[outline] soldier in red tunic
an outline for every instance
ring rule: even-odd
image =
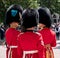
[[[41,58],[47,58],[48,57],[49,58],[48,55],[49,55],[46,50],[49,50],[50,52],[50,58],[53,58],[54,58],[53,54],[52,50],[53,52],[52,47],[55,47],[56,45],[56,36],[54,31],[52,31],[50,27],[51,27],[51,18],[52,20],[51,14],[49,9],[45,7],[44,8],[42,7],[38,9],[39,15],[39,25],[38,25],[40,29],[39,32],[39,34],[40,32],[43,38],[44,45],[44,49],[41,51],[40,52],[41,56],[42,54]],[[51,54],[51,52],[52,52],[52,53]],[[51,57],[51,55],[52,55],[52,56]]]
[[[34,32],[34,28],[37,26],[38,20],[38,14],[37,10],[32,9],[28,8],[29,9],[24,10],[22,14],[23,21],[22,24],[23,29],[22,27],[23,31],[22,29],[23,33],[18,36],[18,47],[17,51],[18,49],[18,53],[20,57],[21,58],[39,58],[39,50],[38,52],[39,48],[38,50],[39,47],[37,47],[41,45],[40,49],[42,47],[41,42],[41,38],[42,40],[41,33],[39,36],[38,33]]]
[[[19,26],[22,12],[23,9],[22,8],[20,5],[11,5],[7,10],[6,14],[6,18],[5,22],[6,20],[6,25],[10,26],[9,27],[6,31],[5,35],[7,47],[6,54],[6,58],[19,58],[17,52],[17,37],[20,32],[21,31],[19,31],[15,29]]]

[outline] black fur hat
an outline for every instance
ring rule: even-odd
[[[38,9],[39,15],[39,23],[41,23],[45,25],[46,25],[46,27],[50,28],[51,24],[51,19],[52,19],[50,11],[47,7],[42,7]]]
[[[16,4],[12,5],[7,9],[5,19],[5,23],[8,25],[13,22],[17,22],[20,23],[21,16],[23,9],[20,5],[14,5]]]
[[[36,26],[37,26],[39,20],[38,16],[39,17],[38,11],[37,10],[28,8],[29,9],[25,9],[22,14],[23,21],[22,26],[24,26],[24,28],[30,28]]]

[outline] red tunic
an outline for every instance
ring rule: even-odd
[[[10,46],[17,46],[17,37],[20,32],[16,30],[13,28],[9,28],[8,30],[7,28],[5,35],[7,46],[8,46],[6,52],[6,57],[8,58],[9,50],[10,50]],[[19,58],[17,54],[17,48],[12,48],[12,58]]]
[[[37,53],[38,49],[38,46],[42,45],[41,44],[41,39],[42,39],[41,35],[39,35],[33,32],[28,32],[28,31],[24,33],[19,35],[18,40],[18,53],[20,57],[20,58],[26,58],[27,57],[28,58],[32,58],[30,57],[35,58],[39,58],[38,51]],[[24,50],[26,53],[25,52],[25,57],[24,56]],[[25,51],[30,51],[28,52]],[[40,46],[40,48],[41,48],[41,47]]]
[[[43,37],[44,45],[50,44],[51,46],[51,50],[53,46],[54,48],[56,45],[56,37],[55,32],[48,28],[45,28],[40,31],[39,32],[42,36]],[[44,53],[45,48],[39,53],[44,56],[42,57],[41,55],[41,58],[46,58],[45,57],[45,51]]]

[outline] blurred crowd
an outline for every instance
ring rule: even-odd
[[[57,39],[58,41],[60,38],[60,22],[58,23],[51,24],[53,25],[51,27],[53,31],[55,31]]]
[[[4,40],[5,28],[4,24],[2,23],[0,23],[0,40]]]

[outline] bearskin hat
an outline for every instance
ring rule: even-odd
[[[14,5],[16,4],[12,5],[7,9],[5,19],[5,23],[8,25],[13,22],[17,22],[20,23],[21,16],[23,9],[20,5]]]
[[[51,24],[52,17],[50,11],[47,7],[42,7],[38,9],[39,15],[39,23],[41,23],[45,25],[46,25],[46,27],[50,28]]]
[[[22,14],[23,21],[22,26],[24,26],[24,28],[30,28],[36,26],[37,26],[37,24],[39,20],[38,15],[39,17],[38,11],[37,10],[28,8],[29,9],[25,9]]]

